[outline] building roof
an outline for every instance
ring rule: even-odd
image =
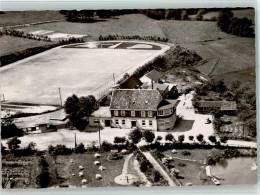
[[[213,107],[211,108],[215,107],[219,107],[220,108],[222,104],[222,101],[199,101],[199,107]]]
[[[210,108],[220,108],[222,110],[237,110],[237,105],[235,101],[227,101],[223,100],[225,101],[199,101],[199,106],[200,108],[204,107],[205,109],[205,107]]]
[[[180,100],[165,99],[163,100],[162,100],[158,106],[158,110],[162,110],[166,109],[175,108],[177,107],[180,101]]]
[[[154,69],[143,76],[147,77],[155,82],[157,82],[163,75],[163,73],[157,71],[157,70]]]
[[[133,75],[123,81],[120,85],[120,88],[123,89],[136,89],[138,88],[143,84],[137,76]]]
[[[165,91],[169,86],[166,84],[155,83],[152,85],[150,84],[141,86],[145,89],[153,89],[151,88],[156,89],[161,93],[159,94],[163,94]]]
[[[117,89],[113,91],[112,96],[110,107],[111,110],[157,110],[157,107],[162,99],[162,97],[160,94],[157,90],[147,89]]]
[[[108,106],[102,106],[104,107],[99,107],[99,109],[93,112],[90,116],[97,117],[111,117],[111,114]]]

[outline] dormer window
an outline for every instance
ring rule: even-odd
[[[152,111],[148,111],[148,117],[152,117]]]
[[[141,111],[141,117],[145,117],[145,111]]]
[[[135,116],[135,111],[131,111],[131,116]]]
[[[125,111],[121,111],[121,116],[125,116]]]
[[[117,116],[118,116],[118,111],[116,111],[118,110],[114,111],[114,115]]]

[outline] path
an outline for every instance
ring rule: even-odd
[[[133,153],[131,154],[129,154],[125,159],[123,166],[122,173],[116,177],[115,176],[114,182],[115,180],[115,183],[122,185],[131,185],[135,182],[139,180],[138,177],[133,174],[129,174],[127,170],[128,170],[128,167],[129,161],[133,155]]]
[[[157,171],[161,172],[160,173],[164,178],[164,179],[168,181],[169,186],[176,186],[176,185],[173,181],[168,175],[166,172],[153,157],[150,153],[151,152],[142,152],[145,156],[147,158]]]

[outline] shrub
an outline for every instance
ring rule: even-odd
[[[182,167],[186,166],[186,164],[182,162],[179,162],[177,165],[181,167]]]
[[[183,142],[185,138],[185,136],[183,135],[179,135],[178,137],[178,141],[181,143],[183,143]]]
[[[145,161],[142,161],[140,165],[140,169],[142,172],[146,172],[148,168],[148,165],[147,160],[143,160]]]
[[[17,138],[19,137],[15,137],[7,141],[8,148],[13,152],[17,149],[20,148],[21,141]]]
[[[181,154],[187,156],[185,155],[190,155],[192,154],[188,151],[186,150],[182,152],[183,153]]]
[[[80,144],[76,146],[75,151],[77,153],[84,153],[86,151],[85,147],[83,143],[80,143]]]
[[[189,136],[189,140],[192,141],[194,140],[194,136]]]
[[[143,135],[141,131],[137,129],[133,130],[129,133],[129,139],[133,142],[131,143],[138,144],[136,143],[140,142],[141,139]]]
[[[160,181],[160,180],[162,177],[160,173],[156,170],[153,172],[153,181],[156,182]]]
[[[197,139],[199,142],[203,142],[204,136],[202,134],[198,134],[200,135],[197,135]]]
[[[172,142],[174,139],[173,135],[170,133],[168,133],[167,135],[166,133],[165,140],[168,141]]]
[[[154,141],[155,135],[151,130],[146,130],[143,132],[143,136],[146,141],[146,142],[151,143]]]
[[[103,141],[102,146],[102,151],[103,149],[106,153],[107,152],[111,151],[112,147],[112,144],[108,143],[107,141]]]

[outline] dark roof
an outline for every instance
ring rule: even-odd
[[[112,98],[110,106],[110,109],[121,110],[157,110],[158,105],[162,99],[161,95],[160,94],[157,90],[145,89],[115,89],[112,94]]]
[[[120,85],[120,88],[125,89],[136,89],[138,88],[143,84],[137,76],[133,75],[123,81]]]
[[[145,76],[149,78],[155,82],[159,80],[163,75],[163,73],[156,71],[158,70],[153,69],[153,70],[146,74]]]
[[[162,110],[172,108],[176,108],[178,105],[180,101],[181,100],[173,100],[169,99],[166,99],[162,100],[158,106],[158,110]]]
[[[222,104],[222,101],[199,101],[198,104],[199,102],[199,107],[219,107],[220,108]]]
[[[151,84],[144,86],[144,89],[152,89],[152,86],[153,88],[153,89],[157,89],[160,93],[161,95],[169,86],[165,84],[155,83],[154,82],[153,86]]]

